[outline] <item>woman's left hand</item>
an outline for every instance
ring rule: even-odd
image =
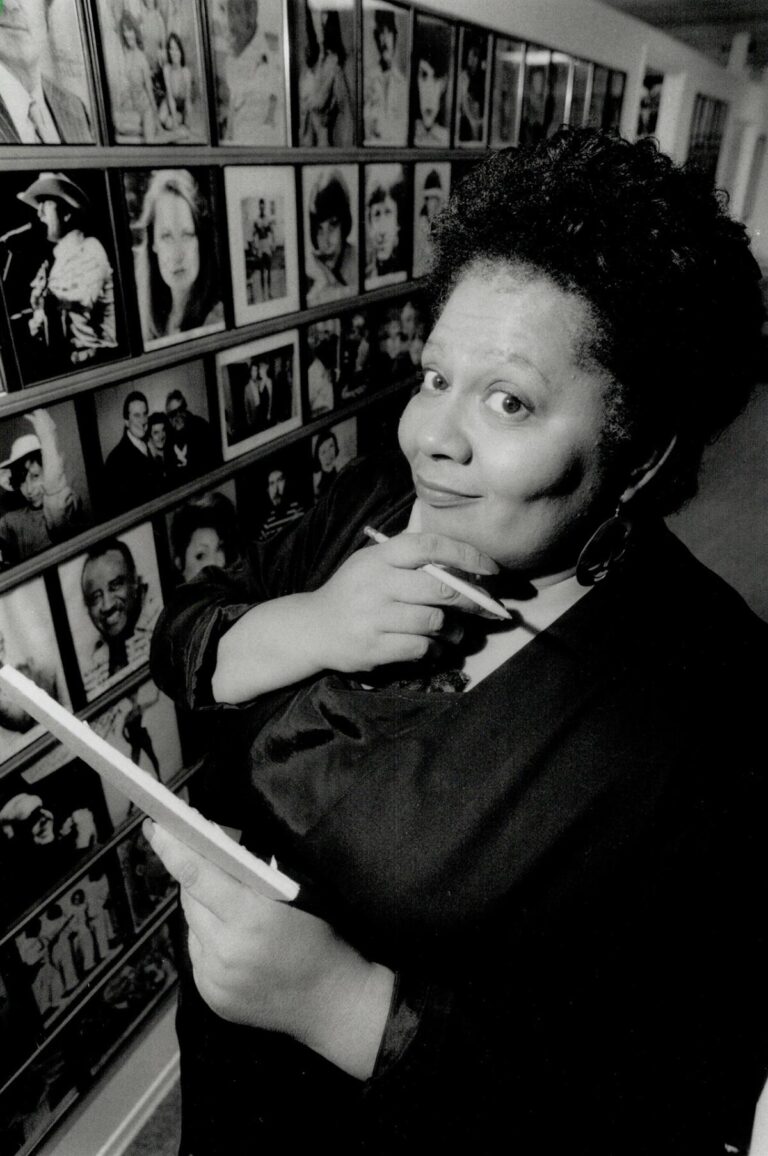
[[[203,999],[218,1016],[233,1023],[286,1033],[361,1080],[371,1074],[389,1010],[394,977],[388,969],[368,961],[337,936],[327,923],[285,903],[270,901],[234,879],[160,827],[147,821],[143,830],[156,853],[181,887],[181,901],[189,928],[189,950],[195,982]]]

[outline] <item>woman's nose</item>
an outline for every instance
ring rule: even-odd
[[[434,405],[427,414],[423,414],[418,433],[419,448],[424,455],[435,458],[449,458],[460,463],[465,464],[471,460],[472,454],[471,442],[464,425],[462,410],[459,402],[447,399]]]

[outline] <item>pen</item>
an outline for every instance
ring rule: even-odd
[[[499,602],[478,587],[454,575],[438,564],[428,563],[420,568],[427,573],[443,582],[472,601],[479,606],[500,618],[509,619],[513,617],[503,604]],[[375,542],[381,544],[389,540],[387,535],[369,526],[364,526],[364,534]]]

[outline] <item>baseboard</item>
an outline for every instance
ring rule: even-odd
[[[178,1080],[179,1076],[179,1056],[177,1052],[157,1074],[152,1082],[123,1120],[108,1138],[95,1156],[121,1156]]]

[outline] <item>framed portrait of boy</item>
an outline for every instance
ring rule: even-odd
[[[58,572],[68,622],[86,699],[90,701],[148,662],[152,632],[162,606],[161,588],[151,523],[143,523],[116,537],[107,538],[95,544],[85,553],[59,565]]]
[[[409,174],[404,164],[394,162],[365,165],[365,216],[366,238],[364,288],[368,290],[406,280],[412,260],[411,243],[412,207]]]
[[[239,326],[299,310],[296,192],[294,168],[287,166],[247,166],[227,166],[224,170],[235,324]]]
[[[433,222],[436,216],[446,204],[450,193],[451,177],[451,169],[450,162],[419,162],[414,167],[414,214],[413,237],[413,259],[412,274],[414,278],[422,277],[428,270],[431,252],[431,241]]]
[[[494,38],[494,62],[491,103],[490,145],[493,149],[511,146],[517,144],[522,100],[523,65],[525,49],[523,42],[496,34]]]
[[[8,663],[32,680],[35,684],[63,705],[72,707],[65,679],[50,607],[43,578],[39,577],[0,595],[0,664]],[[0,764],[43,734],[44,730],[30,715],[17,705],[4,690],[0,689]]]
[[[98,135],[81,0],[58,0],[55,5],[48,0],[6,0],[4,19],[0,28],[0,145],[91,145],[97,143]]]
[[[290,140],[287,91],[285,0],[207,0],[210,38],[213,66],[218,144],[263,147],[286,146]]]
[[[306,438],[260,461],[238,474],[236,480],[244,531],[250,539],[260,544],[267,542],[285,530],[287,526],[301,518],[312,505],[314,500],[311,472],[310,446]]]
[[[353,147],[356,137],[356,71],[355,0],[304,0],[295,6],[294,58],[297,62],[298,118],[296,129],[296,144],[300,147]]]
[[[123,177],[130,228],[134,276],[144,350],[149,351],[222,330],[225,326],[220,269],[220,249],[217,183],[214,171],[206,168],[127,169]]]
[[[299,343],[298,330],[292,329],[222,351],[216,358],[223,456],[225,460],[231,460],[296,428],[301,425]]]
[[[357,417],[351,417],[325,429],[313,436],[311,442],[313,487],[315,498],[320,498],[329,490],[341,469],[357,455]]]
[[[126,4],[105,0],[96,0],[100,30],[100,40],[106,76],[111,143],[167,146],[208,143],[205,76],[198,5],[185,0],[137,0]]]
[[[91,524],[91,503],[83,462],[83,454],[74,403],[66,401],[46,408],[36,407],[0,421],[0,572],[8,569],[52,546],[71,537]]]
[[[459,62],[455,111],[455,143],[457,147],[472,148],[484,148],[487,144],[490,103],[491,62],[492,34],[476,27],[462,26],[459,33]]]
[[[404,146],[408,143],[409,112],[410,40],[410,13],[407,8],[381,0],[362,0],[363,85],[363,145]]]
[[[166,514],[164,521],[171,585],[193,580],[205,566],[212,565],[223,567],[234,564],[242,555],[242,540],[237,509],[235,480],[230,479],[217,486],[215,490],[196,494]]]
[[[413,82],[411,141],[415,147],[432,148],[446,148],[450,145],[455,71],[455,25],[436,16],[416,10],[414,22],[412,60]]]
[[[8,326],[22,384],[28,385],[127,356],[129,352],[107,174],[89,170],[28,172],[4,172],[0,192],[0,218],[4,223],[0,242],[0,276]]]
[[[304,293],[307,307],[356,295],[359,291],[358,167],[353,164],[334,166],[304,166],[302,170],[304,249]]]

